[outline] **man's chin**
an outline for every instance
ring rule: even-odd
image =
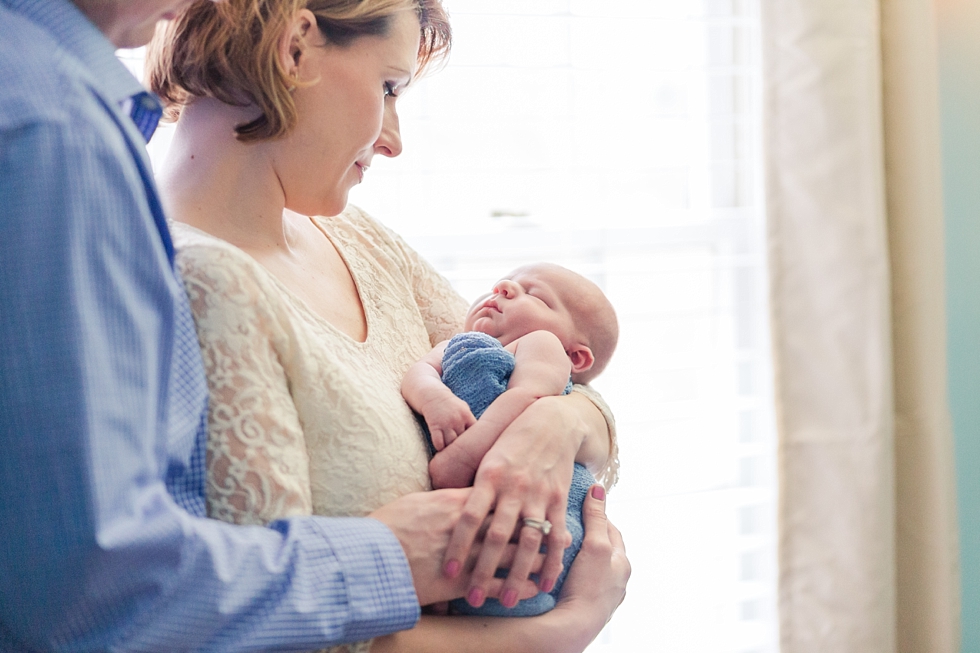
[[[136,26],[117,36],[113,40],[114,45],[118,48],[129,49],[141,47],[149,43],[154,35],[156,26],[161,21],[153,21],[153,22]]]

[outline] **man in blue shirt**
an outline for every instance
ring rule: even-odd
[[[277,522],[269,528],[233,526],[204,518],[204,424],[207,394],[198,345],[183,288],[173,269],[173,250],[143,146],[159,115],[159,106],[114,57],[115,48],[145,44],[157,20],[168,17],[184,0],[0,0],[0,651],[309,650],[412,627],[423,604],[461,595],[469,582],[464,573],[452,581],[440,573],[443,552],[468,490],[410,495],[378,512],[386,520],[299,518]]]

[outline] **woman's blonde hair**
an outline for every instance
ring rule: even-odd
[[[314,14],[318,27],[328,43],[344,47],[362,36],[382,36],[388,33],[393,15],[402,10],[415,10],[421,26],[418,60],[420,73],[430,62],[444,58],[451,46],[451,30],[447,15],[439,0],[220,0],[199,0],[186,8],[177,18],[160,26],[147,51],[146,76],[149,88],[163,99],[166,119],[176,120],[182,108],[195,98],[210,97],[229,104],[243,106],[254,105],[262,111],[259,118],[236,127],[237,137],[244,142],[280,137],[296,124],[296,109],[291,93],[296,81],[286,71],[279,55],[280,40],[289,22],[300,9],[308,9]]]

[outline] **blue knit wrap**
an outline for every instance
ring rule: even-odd
[[[447,345],[442,362],[442,381],[453,393],[468,403],[477,420],[492,402],[505,391],[514,368],[515,358],[494,337],[478,332],[466,332],[453,337]],[[487,599],[481,608],[473,608],[463,598],[451,602],[452,611],[458,614],[492,616],[536,616],[554,608],[563,583],[573,560],[581,546],[584,535],[582,519],[582,506],[589,488],[596,481],[585,467],[577,463],[574,467],[566,514],[566,525],[572,536],[572,544],[563,553],[563,569],[550,593],[540,592],[537,596],[521,601],[512,609],[505,608],[495,599]],[[497,577],[506,577],[506,570],[498,570]],[[570,380],[563,393],[571,392],[572,384]]]

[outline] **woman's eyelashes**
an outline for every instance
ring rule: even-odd
[[[398,85],[393,82],[384,82],[384,97],[398,97]]]

